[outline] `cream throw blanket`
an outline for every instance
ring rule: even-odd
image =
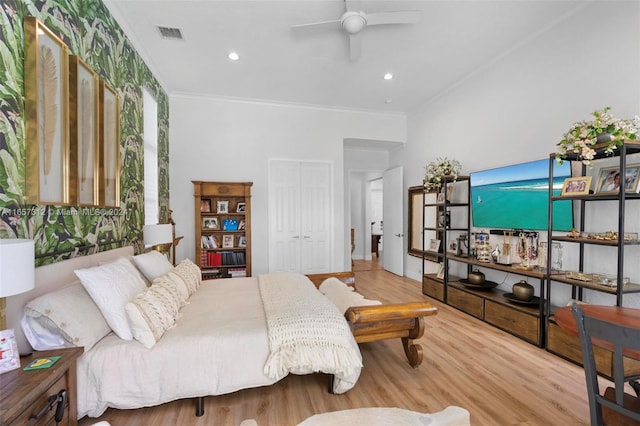
[[[333,303],[318,291],[314,284],[305,275],[289,273],[272,273],[257,276],[266,316],[270,349],[270,354],[265,364],[264,372],[269,378],[280,379],[289,373],[300,374],[308,374],[314,372],[322,372],[335,375],[336,379],[345,379],[352,388],[359,375],[362,365],[362,358],[356,342],[344,317]],[[334,387],[334,391],[340,391]]]

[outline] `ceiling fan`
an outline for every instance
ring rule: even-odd
[[[345,0],[346,10],[339,19],[334,20],[295,25],[290,28],[295,31],[304,31],[310,29],[340,29],[348,33],[350,41],[350,58],[352,61],[359,58],[361,51],[361,31],[369,26],[393,24],[408,24],[420,22],[420,11],[400,11],[373,13],[366,13],[359,9],[359,0]]]

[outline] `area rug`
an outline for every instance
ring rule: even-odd
[[[324,413],[313,415],[297,425],[300,426],[390,426],[470,426],[470,414],[466,409],[455,406],[450,406],[439,412],[433,413],[421,413],[403,409],[391,407],[387,408],[379,407],[344,410]],[[261,426],[253,420],[245,420],[240,426]]]

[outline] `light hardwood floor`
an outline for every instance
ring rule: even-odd
[[[195,403],[191,400],[176,401],[157,407],[133,410],[109,410],[99,419],[81,418],[80,426],[89,425],[100,420],[109,421],[112,426],[130,425],[238,425],[245,419],[255,419],[259,426],[291,426],[316,413],[362,407],[398,407],[421,412],[439,411],[450,405],[462,406],[471,412],[471,425],[542,425],[588,425],[589,419],[585,382],[582,368],[484,323],[455,309],[423,296],[419,282],[396,276],[380,269],[375,262],[355,261],[357,290],[369,298],[391,303],[418,300],[429,300],[439,308],[439,314],[426,318],[425,334],[420,340],[424,350],[424,362],[416,371],[408,365],[400,341],[373,342],[361,345],[364,366],[360,379],[353,389],[341,396],[327,393],[328,377],[322,374],[299,376],[291,375],[269,387],[244,390],[232,394],[205,398],[205,416],[195,417]]]

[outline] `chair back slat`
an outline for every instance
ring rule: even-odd
[[[640,411],[635,411],[627,408],[624,404],[625,399],[624,386],[627,379],[624,375],[624,350],[628,348],[636,350],[640,349],[640,330],[628,327],[585,315],[579,305],[574,303],[571,309],[575,319],[580,339],[589,401],[591,422],[593,426],[600,426],[604,424],[602,406],[640,422]],[[610,342],[613,346],[613,376],[615,388],[615,397],[613,401],[605,397],[600,393],[595,362],[592,339]]]

